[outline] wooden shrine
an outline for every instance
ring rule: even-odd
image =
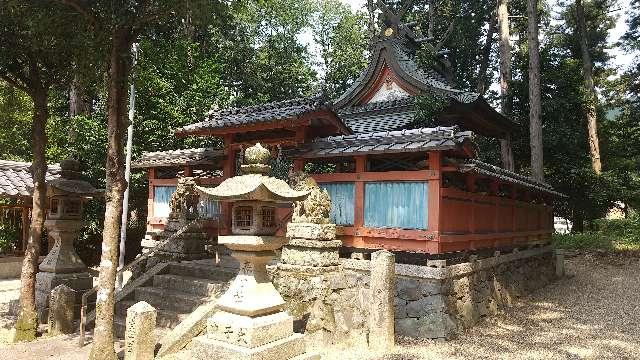
[[[553,231],[553,199],[560,195],[548,185],[478,160],[474,137],[478,135],[509,140],[516,124],[492,108],[480,94],[456,89],[450,81],[452,77],[446,59],[438,56],[431,68],[425,69],[416,63],[416,52],[420,46],[430,46],[417,38],[410,27],[399,22],[400,16],[385,12],[385,26],[372,43],[369,65],[346,92],[333,101],[321,96],[209,112],[202,121],[176,130],[176,136],[209,136],[222,138],[224,146],[218,149],[190,149],[144,154],[133,166],[149,170],[149,208],[148,231],[159,231],[167,214],[160,212],[179,176],[194,176],[200,185],[215,186],[235,174],[243,150],[259,142],[280,158],[291,162],[290,171],[305,171],[330,193],[332,203],[331,218],[338,226],[338,237],[346,247],[361,249],[386,249],[437,254],[466,250],[511,247],[549,242]],[[203,208],[213,208],[211,229],[221,235],[229,234],[231,226],[229,205],[203,204]],[[447,105],[430,119],[420,119],[415,104],[418,96],[437,97]],[[288,206],[276,209],[279,223],[285,223],[292,210]]]

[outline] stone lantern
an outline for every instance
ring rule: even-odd
[[[217,241],[232,250],[231,255],[240,262],[240,271],[224,295],[217,302],[217,311],[208,321],[207,334],[194,339],[192,353],[195,359],[209,359],[213,358],[230,359],[312,359],[317,357],[305,353],[304,335],[293,332],[293,318],[284,310],[285,302],[268,277],[266,265],[274,256],[274,250],[281,248],[286,242],[286,237],[274,236],[279,226],[276,214],[277,203],[290,203],[305,199],[309,192],[292,190],[286,182],[266,175],[271,170],[267,164],[270,158],[270,152],[259,144],[245,150],[245,164],[240,167],[244,175],[230,178],[214,188],[196,187],[202,194],[214,200],[232,203],[232,235],[220,236]]]
[[[77,304],[79,304],[81,294],[93,287],[93,280],[86,267],[75,251],[73,244],[84,224],[82,219],[84,203],[95,196],[102,196],[103,191],[95,188],[88,182],[81,180],[80,163],[74,160],[66,160],[61,163],[61,177],[47,182],[47,193],[48,201],[47,218],[44,224],[50,241],[54,241],[54,245],[39,267],[40,272],[36,276],[36,302],[40,321],[45,322],[48,311],[48,298],[51,290],[57,286],[63,284],[75,290],[78,295]]]

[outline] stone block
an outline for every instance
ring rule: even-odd
[[[407,278],[401,278],[403,277],[397,279],[396,292],[397,290],[397,296],[405,300],[410,301],[419,300],[422,296],[421,292],[419,288],[419,283],[417,279]]]
[[[441,312],[445,310],[445,303],[443,295],[430,295],[432,296],[427,296],[415,301],[409,301],[406,307],[408,317],[421,317],[425,316],[430,313],[439,311]]]
[[[339,265],[339,253],[338,248],[304,247],[286,245],[282,249],[282,253],[280,258],[281,262],[285,264],[320,267],[336,266]]]
[[[424,279],[419,281],[418,290],[420,294],[424,296],[439,294],[446,294],[446,289],[444,283],[446,282],[443,280],[438,280]]]
[[[395,319],[395,326],[397,334],[403,336],[415,338],[419,337],[418,336],[418,318],[403,318],[401,319]]]
[[[93,278],[87,273],[64,273],[60,274],[45,272],[40,272],[36,274],[36,306],[40,323],[46,323],[48,319],[49,297],[52,290],[59,285],[65,285],[76,291],[75,305],[75,314],[79,317],[79,305],[81,302],[81,297],[83,293],[89,290],[93,287]]]
[[[306,248],[310,248],[339,249],[342,245],[342,241],[338,240],[316,240],[296,238],[291,238],[293,239],[289,239],[288,246],[294,246]]]
[[[155,333],[157,310],[144,301],[140,301],[127,309],[125,340],[125,360],[153,360],[156,343],[156,337]]]
[[[395,282],[395,255],[385,250],[381,250],[372,254],[371,267],[371,284],[370,286],[372,297],[371,305],[369,314],[370,338],[376,340],[371,342],[371,347],[375,350],[390,350],[394,345],[395,338],[394,323],[394,298],[396,286]]]
[[[285,312],[279,312],[274,314],[252,318],[247,316],[238,315],[222,311],[217,311],[207,322],[207,336],[212,339],[218,340],[230,344],[234,344],[244,347],[253,348],[291,336],[293,333],[293,318]]]
[[[421,338],[442,339],[450,339],[457,334],[457,328],[456,324],[452,319],[449,314],[441,312],[435,312],[422,317],[417,320],[417,337]]]
[[[325,224],[303,223],[295,223],[291,222],[287,224],[287,229],[286,234],[287,238],[298,238],[314,240],[335,240],[336,236],[336,224]]]
[[[74,321],[74,310],[76,295],[76,291],[65,285],[59,285],[51,291],[50,300],[48,322],[48,335],[55,336],[65,334],[71,334],[75,332]]]
[[[193,339],[191,350],[192,357],[197,360],[223,359],[228,360],[276,360],[292,359],[305,353],[305,346],[304,335],[295,333],[287,338],[282,339],[256,347],[250,348],[224,342],[204,336],[197,337]]]

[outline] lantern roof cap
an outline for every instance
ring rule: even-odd
[[[96,189],[93,185],[86,181],[82,180],[82,174],[80,171],[80,164],[77,160],[67,159],[60,163],[61,170],[59,178],[54,179],[47,181],[48,196],[63,195],[76,195],[88,198],[92,198],[98,196],[103,196],[104,190],[100,189]]]
[[[279,202],[286,203],[303,200],[308,196],[309,191],[297,191],[292,189],[285,181],[269,176],[263,175],[269,172],[271,168],[268,164],[271,157],[269,150],[265,148],[259,143],[245,150],[244,159],[245,164],[241,165],[241,169],[246,175],[237,176],[227,179],[218,186],[214,188],[209,188],[196,186],[197,190],[215,200],[224,201],[252,200],[256,201]]]
[[[211,188],[196,186],[197,190],[215,200],[222,201],[229,201],[248,200],[286,203],[304,200],[308,195],[309,191],[297,191],[292,189],[285,181],[272,177],[259,174],[249,174],[245,175],[237,176],[225,180],[217,187]]]

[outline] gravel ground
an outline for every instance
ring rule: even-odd
[[[633,257],[610,256],[605,254],[590,254],[573,257],[567,260],[568,277],[544,288],[495,317],[489,319],[466,332],[457,339],[449,342],[417,341],[399,339],[398,345],[392,353],[384,355],[353,348],[323,352],[323,359],[356,360],[364,359],[389,360],[422,359],[640,359],[640,259]],[[16,360],[29,359],[62,359],[66,360],[85,359],[90,345],[78,350],[76,337],[60,337],[51,339],[44,338],[32,344],[0,345],[0,358]]]

